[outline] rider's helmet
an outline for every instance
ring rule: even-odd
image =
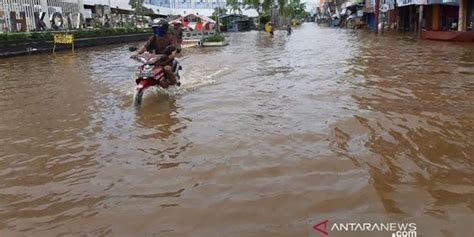
[[[166,36],[168,30],[169,24],[165,19],[161,18],[156,18],[158,19],[154,19],[152,24],[151,26],[153,30],[155,35],[162,37]]]

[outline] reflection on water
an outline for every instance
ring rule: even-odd
[[[176,102],[174,98],[170,98],[166,95],[161,95],[150,97],[152,96],[146,98],[148,103],[143,105],[141,108],[137,108],[136,117],[136,122],[140,127],[149,128],[151,134],[138,136],[143,139],[150,138],[160,138],[166,139],[175,133],[179,132],[179,130],[173,127],[178,124],[179,120],[177,117],[177,111]]]
[[[183,58],[182,88],[170,93],[155,90],[146,92],[143,108],[134,108],[132,104],[133,75],[137,64],[128,58],[128,44],[78,50],[75,55],[65,52],[4,59],[0,64],[0,236],[100,235],[147,236],[308,236],[307,218],[324,213],[404,213],[418,216],[424,220],[451,220],[456,213],[472,216],[474,133],[474,49],[471,45],[416,40],[402,36],[374,37],[363,32],[322,28],[306,23],[290,36],[278,31],[272,40],[263,31],[229,34],[230,45],[224,48],[187,49]],[[469,227],[464,225],[462,233],[469,233]]]

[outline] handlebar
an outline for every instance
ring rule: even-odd
[[[138,54],[133,54],[133,55],[129,57],[132,59],[134,59],[139,62],[145,64],[152,65],[156,63],[157,61],[161,60],[167,56],[163,54],[158,54],[148,59],[144,56],[142,56]]]

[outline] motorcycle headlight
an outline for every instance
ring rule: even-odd
[[[150,65],[145,65],[143,69],[145,70],[143,71],[148,71],[152,70],[153,67]]]

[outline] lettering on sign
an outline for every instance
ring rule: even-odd
[[[10,12],[11,26],[11,27],[13,30],[14,31],[25,31],[27,30],[26,21],[26,16],[25,12],[19,12],[20,16],[20,18],[17,18],[16,12]],[[18,25],[20,25],[19,29],[18,26]]]
[[[60,30],[64,23],[64,21],[63,17],[60,12],[56,12],[52,14],[51,17],[52,28],[56,30]]]
[[[73,29],[72,18],[72,13],[66,13],[66,17],[68,28],[69,30]]]
[[[46,14],[45,12],[34,12],[34,17],[36,25],[36,30],[46,30],[47,28],[45,21],[44,23],[44,18]]]
[[[86,28],[86,24],[85,22],[84,15],[82,13],[78,13],[80,14],[77,14],[77,24],[76,28],[80,29],[81,28]]]

